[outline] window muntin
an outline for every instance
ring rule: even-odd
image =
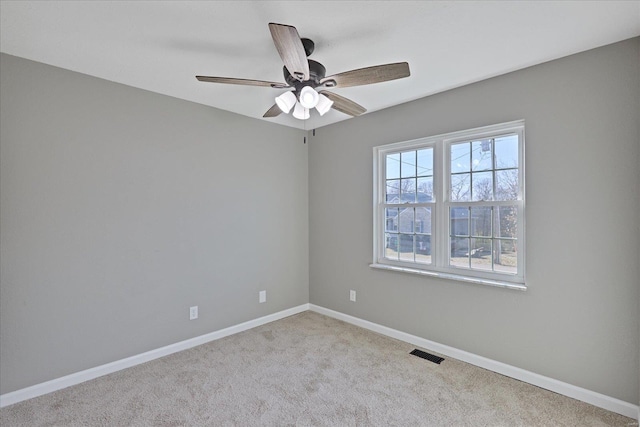
[[[447,144],[450,161],[448,177],[449,189],[449,213],[450,223],[449,242],[451,249],[449,260],[450,267],[517,275],[518,271],[518,244],[517,233],[518,215],[516,203],[495,205],[484,202],[501,201],[517,202],[520,194],[518,159],[518,132],[490,138],[463,140]]]
[[[398,152],[385,155],[385,202],[392,204],[426,202],[431,201],[433,194],[433,148],[423,148],[425,149]]]
[[[384,224],[385,235],[383,257],[388,260],[420,264],[431,264],[432,203],[433,199],[433,147],[425,147],[418,150],[408,150],[386,154],[384,158],[385,167]]]
[[[450,219],[451,223],[449,239],[451,248],[449,264],[453,267],[513,274],[517,274],[518,270],[518,242],[515,231],[517,227],[517,211],[515,207],[509,206],[470,206],[466,207],[450,207]]]
[[[524,175],[523,171],[524,137],[524,121],[520,121],[374,148],[377,179],[375,183],[376,206],[374,212],[374,266],[383,265],[402,267],[403,271],[417,270],[468,281],[493,282],[506,285],[524,283]]]

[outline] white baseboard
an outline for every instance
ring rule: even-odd
[[[588,403],[593,405],[640,421],[640,410],[639,406],[589,390],[553,379],[500,362],[403,332],[352,316],[309,303],[310,310],[402,341],[430,350],[503,375]]]
[[[85,370],[12,392],[0,395],[0,408],[74,385],[105,375],[140,364],[228,336],[296,314],[309,310],[309,303],[298,306],[223,329],[133,356],[96,367]]]
[[[525,370],[413,335],[313,304],[305,304],[210,333],[163,347],[42,383],[12,392],[0,395],[0,408],[55,391],[146,362],[241,332],[296,314],[309,310],[424,348],[540,387],[640,421],[640,407],[636,405]]]

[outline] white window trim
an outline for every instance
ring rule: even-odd
[[[370,267],[386,270],[402,272],[478,284],[521,290],[526,290],[525,279],[525,159],[524,120],[510,122],[389,144],[373,148],[373,237],[373,262]],[[449,184],[449,144],[477,138],[498,136],[503,133],[518,134],[520,147],[518,160],[519,178],[519,196],[517,201],[504,203],[517,206],[519,220],[517,234],[518,248],[518,274],[514,275],[476,270],[470,270],[449,266],[450,251],[447,251],[449,234],[448,208],[457,204],[468,206],[479,202],[449,202],[449,192],[443,188]],[[391,260],[384,257],[384,232],[381,221],[385,221],[384,208],[385,187],[382,177],[386,176],[385,157],[386,153],[423,148],[430,145],[434,149],[433,166],[434,185],[433,189],[434,201],[423,205],[432,206],[432,264],[427,265]],[[493,201],[485,203],[492,206],[504,204],[498,201]]]

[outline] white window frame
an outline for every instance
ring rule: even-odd
[[[513,289],[526,290],[525,277],[525,150],[524,120],[510,122],[384,145],[373,148],[373,262],[370,267],[403,272]],[[433,202],[411,204],[411,206],[430,206],[432,222],[431,250],[432,264],[423,264],[389,259],[384,257],[385,243],[385,225],[386,221],[385,208],[389,206],[385,202],[386,155],[402,151],[414,150],[433,146]],[[518,224],[516,237],[518,243],[517,260],[518,270],[516,274],[487,271],[454,267],[449,265],[450,250],[449,241],[450,229],[449,208],[456,205],[467,206],[490,206],[515,205],[518,212]],[[450,145],[465,141],[501,136],[506,134],[517,134],[519,143],[518,156],[518,196],[516,201],[456,202],[449,200],[450,160]],[[405,206],[399,203],[398,207]]]

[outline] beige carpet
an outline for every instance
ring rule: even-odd
[[[282,320],[53,393],[3,408],[0,412],[0,423],[3,427],[16,426],[315,426],[629,426],[638,424],[633,420],[595,407],[449,358],[439,365],[409,354],[414,346],[311,312],[306,312]]]

